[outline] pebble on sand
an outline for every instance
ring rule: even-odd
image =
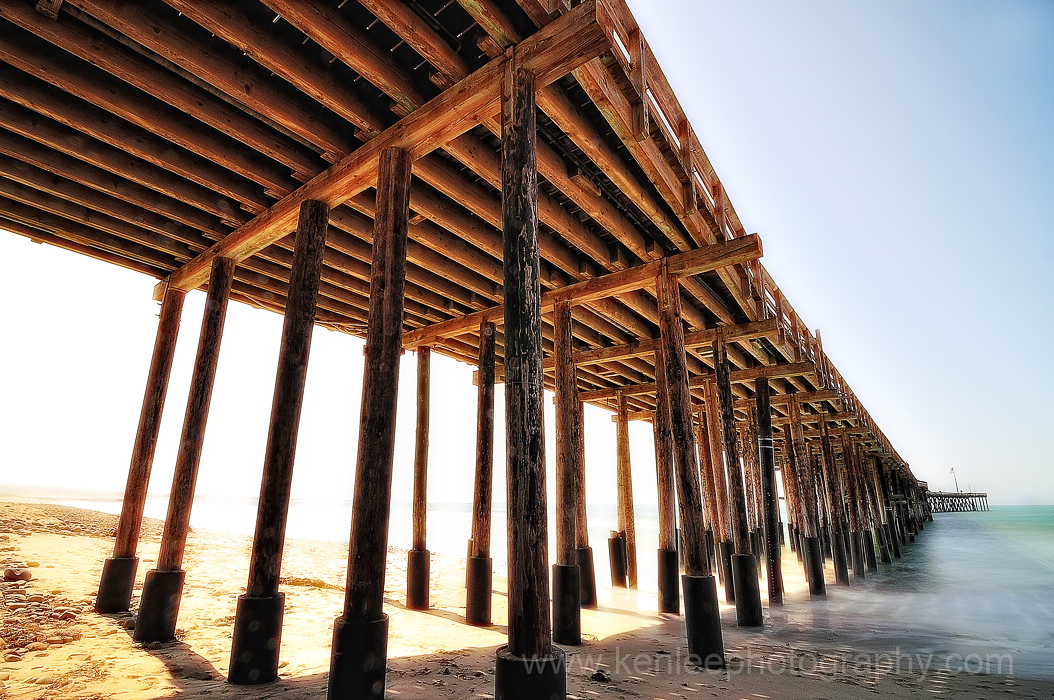
[[[4,581],[30,581],[32,578],[32,573],[26,568],[17,567],[19,568],[8,568],[4,570]]]

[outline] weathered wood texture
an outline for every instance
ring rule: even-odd
[[[626,544],[627,585],[631,588],[637,588],[637,561],[634,508],[627,404],[624,396],[619,394],[616,429],[616,481],[617,523],[619,532],[624,535]]]
[[[783,587],[778,494],[778,489],[775,474],[775,451],[772,437],[769,380],[761,376],[755,382],[755,391],[758,421],[758,443],[764,523],[766,564],[769,606],[783,604]]]
[[[530,70],[509,61],[502,104],[502,190],[504,253],[504,290],[507,474],[508,560],[508,622],[510,654],[524,658],[549,656],[551,644],[543,415],[542,339],[539,276],[535,101],[535,80]]]
[[[262,597],[275,595],[278,590],[297,440],[306,379],[329,216],[329,207],[319,201],[303,202],[298,220],[294,258],[285,313],[261,486],[256,525],[250,562],[247,590],[249,596]]]
[[[699,466],[694,437],[691,402],[683,343],[683,324],[679,310],[679,296],[676,292],[677,282],[667,274],[662,274],[657,278],[656,289],[660,315],[660,329],[663,348],[663,360],[670,406],[670,416],[678,503],[681,520],[681,540],[685,571],[690,576],[710,575],[699,481]]]
[[[556,564],[571,565],[576,562],[576,505],[579,491],[578,482],[582,472],[579,450],[578,402],[571,332],[571,302],[564,301],[555,305],[553,313],[556,364],[556,387],[555,398],[557,458],[556,463]]]
[[[658,523],[659,549],[671,551],[676,549],[676,498],[674,468],[674,447],[670,411],[670,403],[665,366],[661,348],[655,352],[656,383],[657,389],[655,417],[653,423],[653,436],[655,448],[656,473],[658,501]]]
[[[118,524],[113,557],[118,558],[135,557],[141,527],[148,486],[172,365],[180,323],[185,293],[177,290],[167,291],[162,301],[158,326],[138,427],[132,452],[131,461]]]
[[[695,426],[695,431],[697,438],[697,453],[699,464],[701,495],[703,507],[705,526],[720,540],[719,510],[712,467],[712,453],[709,438],[709,420],[704,406],[700,406],[698,410],[698,419]]]
[[[728,505],[732,529],[733,542],[737,554],[752,554],[748,525],[743,472],[740,460],[736,430],[728,362],[724,352],[724,342],[719,338],[714,345],[716,395],[718,400],[717,408],[721,417],[722,434],[727,465],[728,483]]]
[[[581,470],[577,480],[577,490],[575,507],[576,515],[575,519],[576,523],[575,531],[577,548],[589,548],[585,475],[585,446],[584,403],[579,400],[576,407],[577,430],[576,434],[577,440],[578,464]]]
[[[412,547],[416,550],[426,550],[427,481],[430,413],[430,365],[431,350],[427,347],[418,348],[417,380],[417,415],[414,465],[414,481],[412,507]]]
[[[800,409],[796,401],[790,403],[790,418],[791,444],[788,450],[792,469],[800,497],[799,506],[802,519],[799,526],[807,537],[818,537],[819,533],[818,521],[819,517],[815,481],[812,471],[811,461],[801,428]]]
[[[156,568],[163,571],[172,571],[181,569],[189,526],[190,515],[218,360],[227,306],[236,262],[228,258],[217,258],[214,262],[207,296],[186,411],[179,445],[163,535]]]
[[[492,488],[493,476],[494,410],[495,341],[495,328],[493,323],[483,322],[480,329],[478,397],[476,455],[471,536],[471,556],[485,558],[490,556]]]
[[[821,421],[821,451],[831,507],[831,515],[832,531],[834,535],[844,535],[846,521],[843,495],[832,443],[826,421]]]
[[[349,620],[367,622],[381,620],[386,561],[400,355],[411,171],[411,154],[404,149],[390,148],[381,152],[377,182],[377,216],[375,222],[369,320],[363,386],[344,617]]]
[[[722,542],[732,542],[732,536],[728,489],[726,477],[725,455],[723,449],[723,435],[721,429],[720,411],[715,378],[709,375],[705,384],[706,410],[708,437],[711,455],[710,463],[715,503],[714,515],[716,519],[713,528],[715,539]]]

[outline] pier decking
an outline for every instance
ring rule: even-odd
[[[127,609],[136,572],[137,538],[185,292],[204,287],[209,291],[161,556],[146,578],[135,635],[141,641],[167,640],[174,632],[183,580],[182,553],[228,299],[286,314],[251,571],[235,624],[230,681],[252,684],[276,678],[283,602],[278,582],[301,399],[314,324],[365,338],[367,354],[346,605],[335,626],[330,694],[382,695],[387,627],[376,570],[384,561],[400,353],[416,349],[420,370],[411,603],[428,606],[424,503],[427,473],[428,359],[432,352],[478,365],[479,431],[468,605],[471,622],[489,624],[493,384],[506,381],[509,503],[509,647],[498,654],[497,697],[523,682],[537,693],[559,691],[560,676],[520,679],[516,659],[559,655],[552,641],[580,642],[578,609],[595,603],[595,574],[585,524],[581,403],[611,409],[618,424],[619,551],[625,548],[626,584],[637,581],[627,421],[644,419],[654,424],[660,511],[660,608],[677,613],[683,598],[690,648],[706,666],[724,665],[715,570],[743,625],[761,624],[758,556],[763,550],[770,604],[779,602],[777,467],[786,496],[790,544],[803,554],[813,596],[824,597],[823,549],[831,550],[838,584],[894,559],[930,515],[924,490],[761,261],[762,239],[745,227],[624,1],[486,0],[244,0],[189,1],[5,0],[0,15],[0,228],[156,277],[160,320],[113,558],[107,562],[97,604],[100,612]],[[557,552],[551,572],[547,555],[542,387],[555,391],[557,402]],[[684,577],[676,554],[678,525]]]

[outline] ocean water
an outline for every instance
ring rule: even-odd
[[[787,607],[788,637],[817,640],[830,633],[856,647],[889,653],[898,648],[934,653],[938,658],[979,659],[1000,656],[1012,663],[1014,675],[1054,681],[1054,506],[994,506],[987,512],[936,514],[912,544],[902,545],[902,556],[846,589],[828,586],[828,600],[823,603],[807,602]]]

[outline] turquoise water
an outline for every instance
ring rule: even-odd
[[[1014,675],[1054,680],[1054,506],[995,506],[988,512],[936,514],[912,543],[902,546],[903,556],[847,589],[830,587],[827,603],[802,602],[787,607],[792,636],[820,639],[814,630],[841,632],[839,638],[855,647],[891,652],[896,646],[947,656],[1010,654]]]

